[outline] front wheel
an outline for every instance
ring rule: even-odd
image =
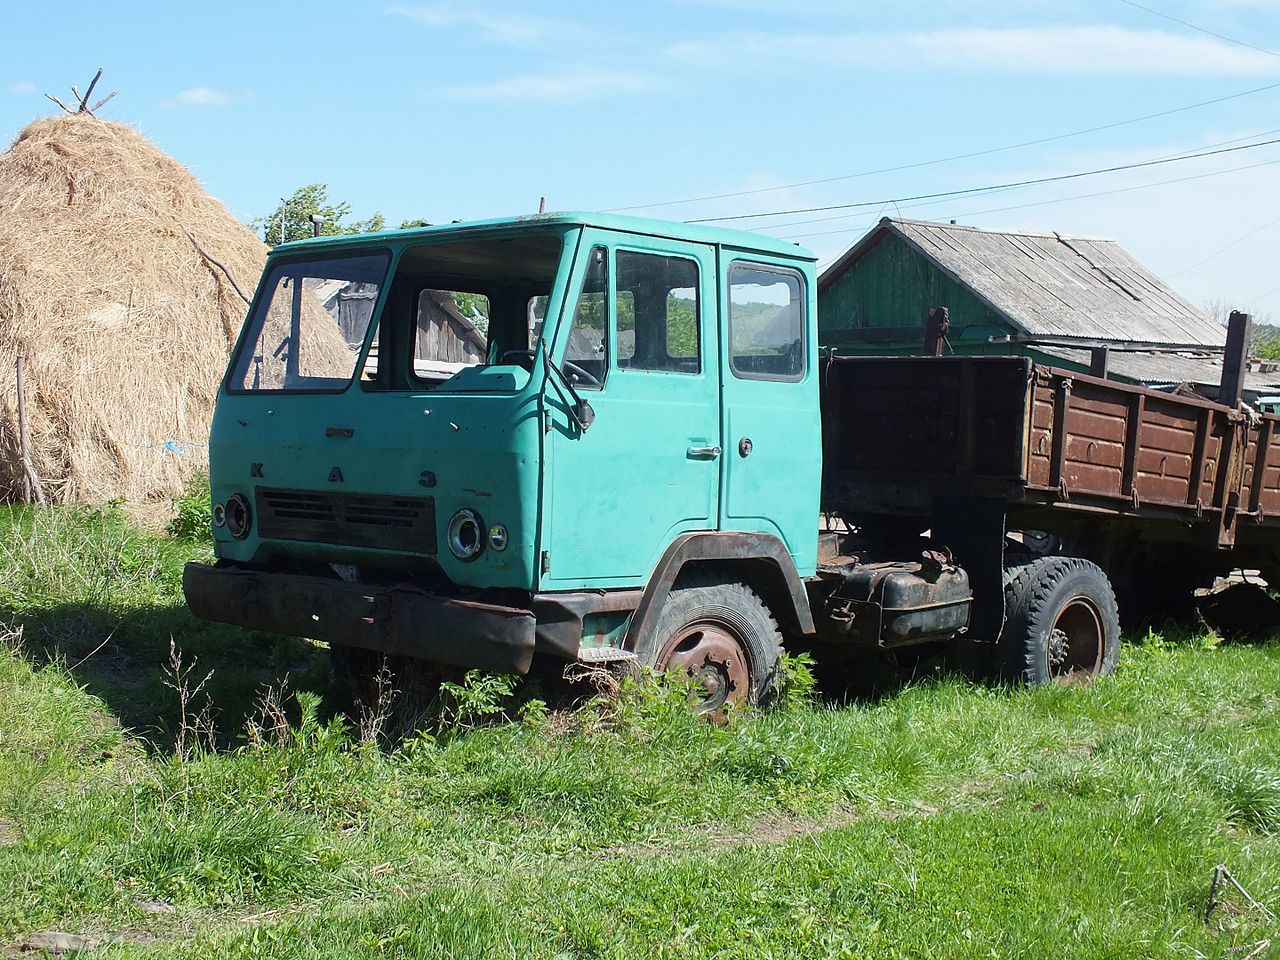
[[[1007,678],[1033,684],[1081,681],[1113,673],[1118,656],[1120,640],[1118,611],[1114,593],[1106,574],[1094,563],[1076,557],[1048,556],[1007,568],[1004,576],[1006,620],[998,645],[1003,675]]]
[[[754,705],[766,702],[776,686],[782,638],[778,624],[761,598],[745,583],[700,573],[686,578],[669,594],[652,632],[635,651],[640,664],[660,671],[681,670],[692,675],[699,683],[694,706],[699,713],[708,713],[736,703]]]

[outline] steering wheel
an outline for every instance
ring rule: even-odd
[[[504,364],[513,362],[525,369],[531,371],[533,365],[536,357],[536,351],[528,349],[513,349],[505,351],[500,355],[499,363]]]
[[[573,379],[588,387],[595,388],[602,388],[601,382],[591,374],[575,363],[566,360],[560,365],[561,369]],[[516,349],[505,351],[500,358],[500,362],[504,363],[513,361],[527,370],[531,370],[536,354],[534,350]]]

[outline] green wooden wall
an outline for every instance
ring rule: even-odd
[[[964,286],[956,282],[899,237],[889,233],[838,280],[819,294],[819,341],[822,346],[838,348],[841,354],[912,354],[920,352],[928,311],[941,305],[950,309],[950,344],[959,353],[1010,353],[1010,347],[987,344],[987,337],[1014,332],[1012,327],[988,308]]]

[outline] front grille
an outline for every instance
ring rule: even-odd
[[[379,496],[311,491],[258,488],[255,499],[259,535],[265,539],[289,540],[435,554],[436,544],[434,500],[430,498]]]

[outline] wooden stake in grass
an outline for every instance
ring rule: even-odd
[[[28,503],[36,503],[42,506],[46,503],[43,487],[35,470],[31,454],[26,415],[26,402],[24,364],[24,359],[21,355],[16,358],[16,393],[19,445],[19,458],[23,475],[23,500]]]
[[[1252,906],[1274,923],[1277,917],[1270,909],[1255,899],[1234,877],[1226,866],[1220,864],[1214,869],[1205,912],[1206,923],[1219,902],[1218,895],[1219,888],[1225,883],[1235,888],[1248,902]]]

